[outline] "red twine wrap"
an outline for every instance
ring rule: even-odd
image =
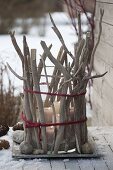
[[[83,123],[87,121],[87,118],[82,119],[75,121],[64,122],[52,123],[48,123],[34,122],[27,120],[26,116],[22,113],[24,112],[21,113],[21,118],[25,123],[25,128],[29,128],[38,127],[39,129],[39,139],[42,139],[40,138],[41,132],[41,127],[57,126],[62,126],[75,124],[79,124]]]
[[[39,127],[43,127],[56,126],[68,125],[77,124],[83,123],[87,121],[87,118],[78,120],[79,121],[74,121],[64,122],[52,123],[48,123],[34,122],[27,120],[25,115],[24,115],[22,111],[21,117],[22,119],[25,123],[25,128]]]
[[[39,83],[39,85],[47,85],[47,83],[46,82],[43,82]]]
[[[25,92],[28,92],[34,94],[34,93],[37,94],[42,94],[54,96],[68,97],[74,97],[84,95],[86,94],[86,92],[73,94],[69,94],[55,93],[43,92],[31,90],[32,89],[24,89]]]

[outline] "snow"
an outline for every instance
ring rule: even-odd
[[[16,170],[20,165],[24,164],[25,161],[24,160],[16,161],[12,159],[12,129],[11,127],[7,135],[0,137],[0,139],[4,139],[9,141],[10,142],[10,146],[11,146],[8,150],[4,150],[6,149],[0,151],[0,170],[8,170],[15,169]]]
[[[31,165],[35,166],[35,164],[38,170],[38,167],[42,166],[41,161],[40,159],[36,159],[30,160],[28,161],[23,159],[17,160],[13,158],[12,157],[12,137],[13,131],[11,127],[7,135],[0,137],[0,139],[4,139],[9,141],[10,143],[10,148],[6,150],[4,149],[5,150],[0,150],[0,170],[18,170],[23,168],[21,167],[25,167]]]

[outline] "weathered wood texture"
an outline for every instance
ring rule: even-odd
[[[25,161],[23,165],[17,168],[20,170],[30,170],[28,169],[37,170],[66,170],[64,169],[71,170],[109,170],[113,170],[113,127],[98,127],[100,128],[94,127],[90,127],[88,130],[92,138],[95,142],[97,147],[96,148],[99,153],[102,154],[101,158],[97,159],[92,158],[88,159],[67,159],[55,159],[43,160],[35,159],[33,162],[30,160]],[[9,167],[7,170],[8,170],[11,168]]]
[[[98,32],[99,32],[99,28],[98,26],[100,14],[99,15],[100,8],[104,9],[104,14],[102,22],[102,33],[99,45],[96,52],[95,57],[94,64],[95,72],[99,74],[99,73],[103,73],[106,71],[108,71],[109,72],[105,75],[106,76],[97,80],[96,78],[94,81],[93,87],[94,87],[92,99],[94,114],[93,121],[93,125],[113,125],[113,103],[112,105],[113,99],[113,1],[111,0],[97,0],[96,5],[96,11],[95,15],[96,19],[95,38],[95,42],[96,41]]]

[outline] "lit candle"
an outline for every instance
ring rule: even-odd
[[[49,144],[52,144],[54,135],[54,127],[52,126],[46,128],[47,135],[47,139]]]
[[[45,108],[44,109],[45,119],[46,123],[51,123],[52,122],[52,118],[53,112],[51,107],[47,107]]]
[[[52,123],[53,121],[52,122],[53,112],[52,107],[48,107],[44,108],[44,110],[46,123]],[[53,143],[54,133],[54,128],[56,127],[52,126],[48,126],[50,127],[46,127],[47,137],[48,143],[51,144]],[[56,115],[56,122],[60,122],[60,113],[59,115],[60,102],[54,102],[54,104]],[[73,121],[74,119],[74,109],[72,108],[70,108],[70,110],[68,114],[69,118],[70,116],[70,121]],[[73,131],[69,132],[73,134]],[[57,130],[59,127],[60,126],[57,126]]]

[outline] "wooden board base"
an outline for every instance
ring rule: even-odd
[[[46,154],[30,155],[21,154],[19,149],[19,145],[15,143],[13,143],[12,152],[12,157],[18,159],[36,159],[34,158],[41,159],[60,159],[64,158],[62,159],[67,158],[98,158],[102,156],[102,155],[98,153],[95,145],[93,141],[92,146],[93,144],[93,153],[91,154],[79,154],[75,152],[69,153],[52,154]]]

